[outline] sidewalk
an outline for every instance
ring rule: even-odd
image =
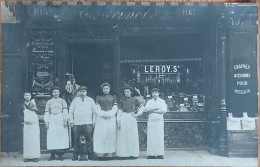
[[[258,158],[231,158],[214,155],[211,154],[206,151],[177,151],[165,151],[165,159],[161,160],[156,160],[146,159],[146,152],[142,151],[138,159],[130,160],[121,160],[99,161],[71,161],[72,155],[71,153],[66,153],[64,156],[65,160],[63,161],[56,160],[52,161],[47,161],[49,154],[42,154],[39,162],[35,163],[36,162],[28,162],[24,163],[23,161],[22,154],[15,152],[8,153],[2,152],[1,155],[1,166],[201,166],[217,166],[248,167],[258,167]]]

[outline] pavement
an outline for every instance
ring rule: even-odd
[[[41,155],[39,162],[23,162],[23,157],[21,153],[15,152],[1,152],[1,166],[183,166],[198,166],[202,167],[207,166],[219,166],[224,167],[222,166],[235,167],[258,167],[258,158],[242,158],[224,157],[212,154],[205,150],[180,150],[182,151],[176,150],[171,151],[165,151],[165,158],[161,160],[162,159],[146,159],[146,152],[141,150],[139,159],[125,160],[121,160],[97,161],[98,160],[93,161],[89,160],[90,161],[71,161],[72,153],[66,153],[64,156],[65,160],[63,161],[56,160],[50,161],[46,161],[50,155],[46,153]]]

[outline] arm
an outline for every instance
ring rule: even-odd
[[[160,109],[157,109],[153,111],[154,113],[163,114],[167,112],[167,105],[164,100],[162,100],[160,106],[161,106]]]
[[[95,109],[95,103],[93,99],[91,106],[92,116],[92,124],[95,125],[97,114],[96,116]]]
[[[145,108],[142,104],[141,107],[140,105],[137,113],[136,116],[139,116],[143,114]]]
[[[50,117],[49,119],[50,115],[50,101],[47,101],[45,111],[44,118],[44,122],[45,122],[47,129],[49,126],[49,121]]]
[[[34,99],[31,100],[32,107],[30,107],[30,110],[37,112],[38,110],[36,106],[36,103]]]
[[[156,110],[156,108],[152,106],[150,100],[149,100],[146,105],[143,111],[144,112],[154,112],[152,111]]]
[[[75,103],[75,99],[74,99],[71,104],[69,110],[69,120],[70,126],[73,126],[74,122],[74,117]]]
[[[63,113],[62,111],[63,115],[63,118],[66,123],[67,123],[67,122],[69,119],[68,107],[66,101],[64,100],[62,100],[62,104],[63,108],[62,107]]]
[[[116,115],[114,114],[116,114],[118,110],[118,106],[116,105],[114,105],[111,110],[107,111],[105,115],[106,116],[111,117]]]

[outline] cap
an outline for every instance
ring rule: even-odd
[[[156,88],[152,88],[154,89],[151,89],[151,93],[156,91],[159,92],[160,92],[160,89]]]
[[[85,86],[80,86],[78,89],[78,91],[82,90],[86,90],[87,92],[87,87]]]

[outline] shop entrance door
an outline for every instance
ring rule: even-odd
[[[103,82],[109,82],[112,87],[111,93],[114,93],[114,89],[116,81],[115,76],[114,57],[114,45],[112,41],[105,41],[102,40],[98,41],[90,41],[72,42],[68,43],[67,51],[70,61],[71,73],[73,73],[76,79],[76,83],[82,86],[87,86],[88,90],[88,96],[92,97],[95,101],[95,97],[102,92],[100,86]]]

